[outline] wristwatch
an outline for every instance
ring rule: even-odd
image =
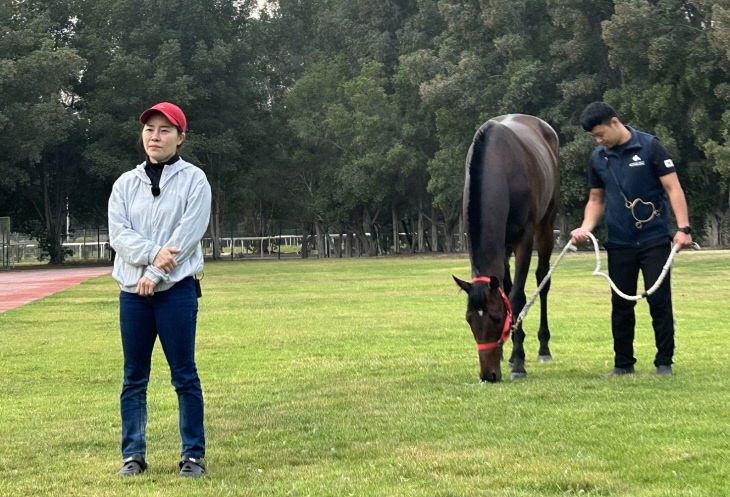
[[[685,226],[683,227],[678,227],[677,231],[683,232],[684,233],[688,235],[691,235],[691,227],[689,226]]]

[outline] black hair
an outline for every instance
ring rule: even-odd
[[[584,130],[590,132],[595,127],[602,124],[608,124],[614,117],[618,118],[616,111],[609,105],[603,102],[591,102],[581,113],[580,120],[581,124]]]

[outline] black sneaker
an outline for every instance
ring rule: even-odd
[[[656,367],[656,374],[661,376],[668,375],[673,375],[672,366],[670,365],[660,365]]]
[[[609,372],[601,376],[605,377],[617,376],[622,375],[631,374],[635,373],[634,366],[630,366],[626,368],[615,367]]]
[[[195,458],[187,456],[183,456],[179,464],[180,468],[179,476],[184,477],[198,478],[203,476],[206,472],[206,468],[205,464],[201,458]]]
[[[123,476],[134,476],[143,474],[147,470],[148,466],[145,460],[143,455],[139,454],[135,454],[124,459],[123,460],[123,465],[117,474]]]

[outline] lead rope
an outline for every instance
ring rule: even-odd
[[[614,292],[622,298],[629,301],[637,301],[652,295],[661,285],[671,267],[674,258],[676,254],[680,249],[679,245],[674,244],[666,262],[656,282],[647,290],[643,293],[632,296],[626,294],[619,290],[609,276],[601,271],[601,264],[599,248],[597,240],[591,232],[587,233],[592,242],[596,258],[596,266],[591,275],[603,276],[609,283]],[[530,299],[523,308],[511,328],[512,334],[517,329],[526,316],[537,297],[549,280],[552,274],[557,267],[568,250],[576,251],[577,247],[570,242],[568,242],[546,275],[543,279]],[[693,248],[700,249],[700,247],[697,243],[693,243]]]
[[[617,287],[607,274],[600,271],[601,267],[600,255],[597,240],[589,231],[588,234],[592,241],[596,257],[596,267],[591,275],[600,275],[606,279],[615,293],[624,299],[630,301],[637,301],[653,294],[661,285],[667,274],[671,266],[676,253],[680,250],[680,246],[677,244],[673,244],[670,254],[656,282],[647,290],[643,293],[632,296],[627,295],[617,288]]]
[[[570,242],[568,242],[565,246],[556,260],[551,266],[549,271],[543,279],[530,299],[525,305],[512,326],[511,333],[515,332],[523,320],[526,316],[537,297],[549,280],[552,274],[557,267],[568,250],[577,251],[577,247]]]

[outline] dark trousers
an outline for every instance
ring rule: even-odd
[[[195,348],[196,321],[198,308],[194,279],[190,277],[181,281],[168,290],[156,293],[151,297],[142,297],[134,293],[120,292],[120,314],[121,334],[124,357],[124,382],[120,398],[122,425],[122,456],[127,457],[136,454],[146,454],[147,393],[153,348],[158,336],[171,371],[171,381],[178,395],[179,426],[182,442],[182,455],[201,459],[205,454],[205,443],[203,423],[204,411],[202,392],[194,358]]]
[[[646,291],[656,282],[671,251],[671,243],[663,241],[635,247],[607,247],[609,275],[619,289],[627,295],[637,294],[638,273],[642,272]],[[671,269],[665,279],[655,293],[647,298],[651,315],[657,351],[654,362],[655,366],[673,364],[674,343],[674,323],[671,293]],[[635,302],[625,300],[612,291],[612,313],[611,318],[615,357],[614,367],[627,368],[635,364],[633,345],[635,333]]]

